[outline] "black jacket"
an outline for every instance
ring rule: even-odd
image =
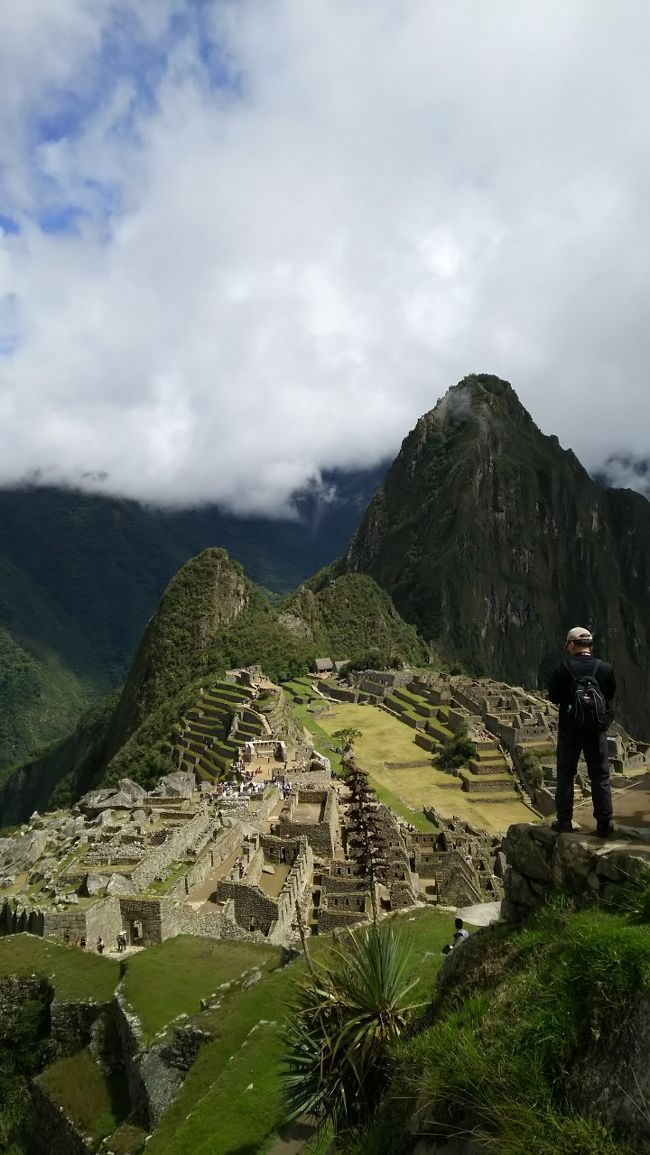
[[[573,683],[569,667],[573,670],[576,677],[592,673],[596,664],[596,659],[587,653],[568,656],[554,669],[549,682],[549,700],[560,707],[558,724],[562,729],[566,708],[571,699]],[[606,723],[608,727],[614,719],[613,701],[616,691],[616,682],[612,665],[601,661],[595,674],[596,679],[600,686],[607,704]]]

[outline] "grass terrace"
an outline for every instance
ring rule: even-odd
[[[233,942],[188,936],[177,936],[129,958],[123,989],[126,998],[142,1021],[146,1036],[150,1039],[169,1022],[181,1014],[195,1014],[199,1011],[201,999],[215,992],[220,984],[239,978],[243,971],[256,967],[266,970],[276,965],[279,958],[279,948],[246,942]]]
[[[71,1001],[91,999],[97,1002],[106,1002],[111,999],[119,980],[119,966],[116,961],[87,952],[52,939],[44,939],[27,933],[0,937],[0,976],[41,974],[51,978],[57,999]]]
[[[535,821],[535,814],[516,797],[495,803],[495,794],[471,794],[463,791],[461,779],[437,768],[431,760],[429,765],[390,770],[386,763],[428,761],[426,752],[415,743],[415,731],[397,718],[376,706],[340,703],[318,717],[318,726],[328,734],[328,742],[337,730],[348,727],[360,730],[363,736],[354,743],[360,764],[367,770],[382,801],[421,829],[408,807],[421,811],[424,806],[432,806],[446,817],[457,816],[492,833],[500,833],[512,823]]]
[[[94,1061],[90,1052],[87,1048],[70,1057],[59,1060],[44,1070],[37,1080],[42,1087],[83,1132],[98,1141],[111,1134],[129,1115],[131,1106],[124,1074],[104,1075]]]

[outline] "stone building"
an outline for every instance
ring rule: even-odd
[[[325,789],[310,790],[302,787],[292,792],[287,798],[273,832],[282,838],[305,837],[317,858],[332,858],[341,845],[341,833],[336,788],[332,785]]]

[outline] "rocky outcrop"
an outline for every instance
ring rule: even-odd
[[[611,1128],[632,1138],[650,1141],[650,1117],[648,1111],[650,1099],[650,996],[646,995],[635,1008],[617,1036],[610,1041],[607,1047],[594,1048],[581,1065],[575,1080],[575,1103],[582,1111],[599,1115]]]
[[[550,827],[519,824],[509,827],[502,847],[507,863],[504,879],[505,897],[502,904],[502,918],[519,923],[534,909],[542,904],[551,890],[562,890],[571,894],[584,903],[600,902],[608,906],[619,896],[623,887],[639,887],[650,878],[650,845],[637,841],[622,840],[605,841],[580,834],[557,834]]]

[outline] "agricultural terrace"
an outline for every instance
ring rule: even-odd
[[[404,806],[420,809],[425,806],[433,806],[442,816],[450,818],[455,815],[492,833],[502,833],[511,823],[530,822],[534,817],[530,809],[518,800],[497,802],[478,798],[463,791],[460,779],[434,766],[432,759],[429,765],[402,769],[389,769],[387,763],[424,761],[427,755],[414,741],[414,730],[379,707],[368,705],[330,703],[330,710],[318,714],[318,726],[329,735],[346,727],[358,729],[363,736],[354,743],[359,762],[368,772],[380,798],[395,809],[385,792],[394,795],[403,806],[399,813],[404,814]]]

